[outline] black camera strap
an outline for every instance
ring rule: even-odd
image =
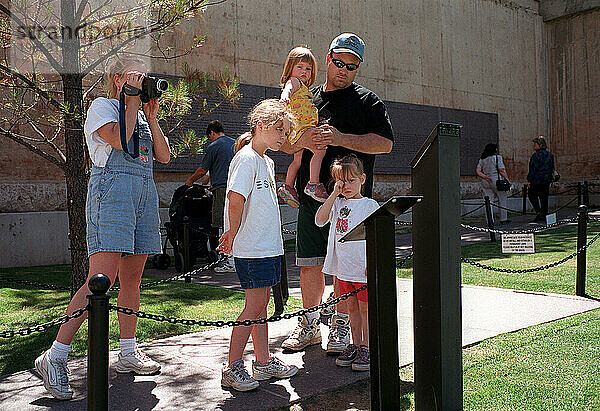
[[[133,159],[139,157],[139,125],[136,112],[136,123],[134,131],[132,137],[134,146],[132,155],[128,149],[128,143],[126,137],[125,105],[125,93],[122,88],[120,95],[119,114],[120,137],[121,139],[121,145],[124,152],[130,155]]]

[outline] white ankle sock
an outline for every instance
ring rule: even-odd
[[[134,338],[122,339],[119,340],[120,344],[121,352],[121,354],[125,355],[129,355],[135,353],[136,341],[135,336]]]
[[[50,350],[50,361],[54,362],[58,360],[66,361],[71,350],[71,346],[63,344],[57,341],[54,341]]]
[[[318,318],[320,314],[317,312],[309,312],[305,314],[305,315],[309,323]]]

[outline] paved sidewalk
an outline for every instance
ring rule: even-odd
[[[321,347],[314,346],[298,353],[282,353],[280,347],[287,334],[296,325],[296,319],[269,324],[271,350],[286,362],[297,365],[300,369],[299,374],[290,380],[261,382],[260,388],[252,392],[242,393],[220,388],[220,369],[227,356],[230,329],[226,328],[188,334],[157,340],[144,345],[145,351],[163,365],[162,373],[152,376],[138,376],[117,374],[112,368],[110,375],[110,410],[169,410],[173,409],[224,410],[265,410],[286,406],[291,401],[329,391],[366,378],[370,374],[356,372],[335,366],[333,357],[328,357]],[[600,308],[600,301],[572,296],[470,286],[462,286],[463,345],[468,345],[493,336],[595,309]],[[65,402],[54,400],[44,389],[38,376],[31,370],[0,377],[0,410],[35,410],[39,409],[76,410],[86,409],[86,358],[70,361],[71,379],[75,394],[73,400]],[[398,300],[399,352],[401,366],[413,362],[412,303],[412,280],[397,279]],[[233,273],[216,274],[208,271],[195,277],[194,282],[237,288],[237,278]],[[293,263],[294,257],[291,253],[287,256],[291,296],[299,296],[298,271]],[[402,256],[409,252],[404,235],[397,239],[397,253]],[[463,242],[486,240],[484,235],[463,237]],[[248,367],[252,359],[250,342],[245,360]],[[117,351],[109,353],[111,364],[115,364]],[[322,326],[323,346],[327,338],[327,328]],[[165,277],[175,275],[175,271],[164,273]]]

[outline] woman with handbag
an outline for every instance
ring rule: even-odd
[[[547,149],[547,144],[543,136],[539,136],[533,139],[533,147],[535,151],[531,157],[529,163],[529,171],[527,176],[528,192],[529,199],[536,212],[536,216],[533,222],[544,222],[548,211],[548,203],[549,187],[553,179],[559,180],[554,176],[555,170],[554,157]]]
[[[483,191],[483,195],[489,197],[490,201],[493,201],[499,205],[500,224],[504,224],[510,222],[507,218],[507,211],[506,207],[507,193],[511,186],[508,175],[505,168],[502,157],[498,153],[498,145],[491,143],[486,145],[477,164],[476,173],[481,179],[481,186]]]

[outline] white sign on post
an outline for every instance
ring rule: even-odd
[[[534,246],[534,236],[532,232],[527,234],[501,234],[502,246],[502,253],[535,253]]]

